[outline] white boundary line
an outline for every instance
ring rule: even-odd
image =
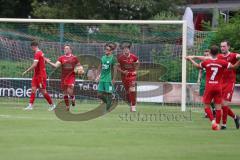
[[[3,119],[24,119],[39,120],[56,120],[56,118],[54,118],[48,117],[50,118],[44,117],[40,117],[26,116],[20,116],[12,115],[4,114],[0,114],[0,120]]]

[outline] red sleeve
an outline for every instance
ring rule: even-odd
[[[121,59],[123,58],[121,58],[122,56],[123,55],[118,55],[120,56],[117,56],[118,63],[121,63]]]
[[[200,64],[201,69],[202,68],[205,68],[206,66],[206,61],[202,61]]]
[[[133,55],[134,62],[137,62],[138,61],[138,57],[134,54]]]
[[[237,53],[233,53],[233,57],[236,62],[237,60]]]
[[[41,56],[41,51],[40,53],[39,51],[35,53],[34,57],[34,61],[37,60],[35,61],[39,61]]]
[[[59,61],[62,65],[62,57],[59,57],[57,61]]]
[[[75,61],[76,65],[79,64],[80,66],[80,62],[78,58],[76,57],[75,56]]]

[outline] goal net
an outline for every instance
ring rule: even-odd
[[[31,83],[32,71],[22,77],[22,72],[32,64],[33,60],[33,52],[30,47],[30,43],[34,40],[39,42],[39,48],[45,53],[45,57],[50,58],[54,63],[63,53],[63,47],[65,43],[70,44],[73,49],[73,54],[79,57],[80,62],[83,66],[85,71],[85,75],[77,77],[75,88],[77,99],[89,101],[97,99],[97,83],[89,77],[89,72],[93,70],[99,65],[101,56],[104,55],[104,45],[108,42],[113,42],[118,45],[114,53],[117,55],[122,53],[119,44],[124,41],[132,42],[131,51],[139,57],[140,65],[137,76],[137,103],[154,103],[165,106],[178,106],[184,111],[186,106],[191,103],[191,96],[187,95],[186,70],[186,62],[183,58],[187,51],[187,28],[184,21],[137,21],[77,20],[52,20],[30,19],[0,19],[0,99],[6,101],[23,101],[27,103],[31,90]],[[55,70],[47,65],[48,82],[47,90],[55,100],[62,99],[62,92],[60,89],[60,69]],[[116,90],[119,95],[124,95],[124,90],[121,84],[120,74],[118,74],[118,81],[116,85]],[[43,97],[38,91],[37,97]]]

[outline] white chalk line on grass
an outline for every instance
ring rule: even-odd
[[[4,114],[0,114],[0,120],[3,119],[23,119],[38,120],[56,120],[56,118],[51,118],[49,117],[50,118],[43,117],[39,117],[35,116],[37,117],[27,116],[20,116],[10,115]]]

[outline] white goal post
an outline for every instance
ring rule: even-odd
[[[184,57],[187,55],[187,25],[186,21],[182,20],[84,20],[56,19],[25,19],[7,18],[0,18],[0,23],[11,23],[9,22],[17,23],[73,23],[92,24],[177,24],[182,25],[182,41],[181,39],[182,45],[182,58],[181,56],[182,62],[182,66],[181,79],[182,77],[181,84],[181,89],[182,87],[181,94],[181,109],[182,111],[186,111],[186,61]]]

